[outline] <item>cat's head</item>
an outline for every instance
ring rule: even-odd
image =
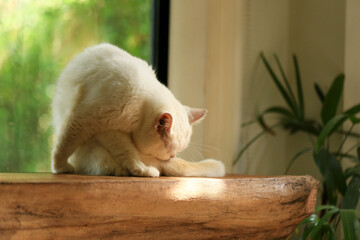
[[[188,145],[191,137],[193,125],[200,122],[205,116],[207,111],[203,109],[193,108],[181,105],[176,111],[172,110],[173,111],[160,110],[153,113],[151,119],[146,119],[149,124],[143,124],[143,127],[134,132],[133,139],[136,146],[140,152],[146,155],[154,157],[160,160],[168,160],[174,157],[178,153],[185,149]]]

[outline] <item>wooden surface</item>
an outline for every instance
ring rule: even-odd
[[[19,174],[13,173],[0,173],[0,239],[265,239],[282,238],[288,236],[299,222],[314,211],[318,181],[309,176],[258,177],[231,175],[224,178],[179,178],[167,177],[153,178],[84,176],[76,175],[54,175],[50,173]]]

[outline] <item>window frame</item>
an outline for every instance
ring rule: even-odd
[[[168,69],[169,47],[169,32],[170,10],[170,0],[153,0],[152,5],[152,15],[151,44],[151,63],[156,73],[158,80],[166,86],[168,85]]]

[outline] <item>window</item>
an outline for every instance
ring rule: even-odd
[[[50,156],[53,140],[51,122],[51,103],[57,77],[68,62],[78,53],[87,47],[102,42],[109,42],[121,47],[128,51],[132,54],[148,61],[150,60],[150,54],[151,8],[152,4],[151,0],[119,0],[115,1],[99,0],[88,0],[22,1],[5,0],[0,2],[0,172],[34,172],[50,170]]]

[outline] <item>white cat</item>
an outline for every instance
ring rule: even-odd
[[[57,173],[80,173],[96,175],[137,176],[145,176],[156,177],[160,175],[173,176],[198,176],[217,177],[224,176],[225,170],[222,162],[210,159],[197,162],[189,162],[175,157],[177,153],[187,147],[192,133],[192,125],[204,118],[207,110],[190,108],[182,105],[165,86],[158,81],[151,67],[144,61],[131,55],[125,51],[110,44],[101,44],[87,49],[70,62],[59,77],[53,104],[53,118],[56,140],[52,155],[52,172]]]

